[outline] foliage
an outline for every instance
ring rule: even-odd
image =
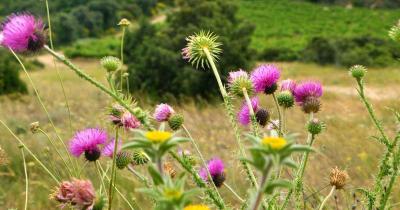
[[[173,97],[180,98],[184,96],[200,97],[209,99],[217,95],[217,91],[216,84],[212,81],[213,75],[210,70],[196,71],[191,66],[186,65],[180,54],[181,50],[185,45],[185,36],[192,34],[203,29],[213,31],[220,36],[220,41],[222,42],[223,56],[219,62],[222,75],[226,75],[228,71],[236,69],[240,67],[246,68],[251,65],[253,58],[253,52],[249,48],[250,40],[253,29],[252,25],[244,21],[236,16],[237,8],[233,3],[220,0],[217,1],[192,0],[188,1],[180,1],[179,5],[180,10],[168,16],[166,23],[161,27],[154,26],[143,20],[139,30],[127,34],[126,48],[125,52],[129,66],[131,89],[145,91],[154,97],[158,96],[164,99]]]
[[[118,49],[119,47],[119,43],[118,39],[108,36],[110,37],[104,37],[100,39],[94,38],[81,39],[67,47],[64,48],[64,52],[66,56],[73,58],[78,57],[93,58],[97,58],[106,56],[110,55],[113,56],[117,56]]]
[[[0,96],[1,94],[18,93],[25,93],[27,92],[27,88],[25,83],[19,78],[19,70],[20,68],[16,62],[14,57],[4,50],[0,50]]]

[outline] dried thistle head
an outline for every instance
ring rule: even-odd
[[[336,187],[336,189],[343,189],[343,188],[346,184],[349,179],[350,178],[348,174],[345,170],[341,170],[337,167],[333,168],[332,167],[330,174],[330,185]]]
[[[38,131],[40,128],[40,124],[37,120],[36,122],[32,122],[30,125],[30,130],[33,134],[38,132]]]
[[[8,156],[4,149],[0,146],[0,166],[5,165],[7,165],[9,162]]]

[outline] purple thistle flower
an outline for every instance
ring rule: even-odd
[[[192,57],[190,55],[190,51],[189,47],[186,47],[182,49],[181,52],[182,57],[184,60],[188,60]]]
[[[242,77],[244,78],[248,78],[248,74],[247,72],[242,70],[241,68],[240,70],[232,72],[229,72],[228,81],[228,82],[231,86],[233,82],[238,78]]]
[[[308,81],[310,82],[305,82],[300,84],[296,86],[294,93],[295,101],[301,105],[302,104],[309,98],[312,97],[317,99],[321,97],[323,93],[322,86],[319,82]]]
[[[250,115],[250,111],[246,102],[244,102],[241,109],[238,114],[237,116],[238,120],[242,125],[247,126],[251,121]],[[257,111],[259,107],[259,100],[257,97],[253,97],[251,100],[252,107],[254,112],[258,112]]]
[[[13,14],[8,17],[6,21],[2,24],[1,33],[1,45],[14,51],[19,52],[23,52],[28,50],[32,51],[36,51],[42,48],[46,41],[46,36],[44,32],[44,25],[41,19],[37,19],[32,15],[28,13],[24,13],[20,14]]]
[[[281,83],[281,91],[291,91],[289,92],[294,93],[296,86],[296,85],[295,81],[294,81],[290,79],[285,79],[287,80],[283,80]]]
[[[254,88],[256,92],[266,92],[267,94],[269,88],[273,88],[276,84],[278,80],[280,77],[280,72],[278,68],[274,65],[262,65],[256,68],[251,74],[251,81],[253,82]]]
[[[163,122],[168,121],[170,117],[174,112],[173,108],[167,104],[162,103],[162,104],[157,105],[156,109],[155,110],[154,115],[153,117],[159,122]]]
[[[115,139],[113,139],[107,144],[106,144],[102,150],[102,155],[108,157],[112,158],[113,156],[114,149],[115,143]],[[117,154],[121,149],[122,145],[122,141],[120,139],[118,142],[117,149]]]
[[[74,137],[70,140],[69,145],[69,149],[71,154],[77,157],[81,156],[82,153],[86,153],[85,154],[86,159],[90,161],[94,161],[98,159],[99,158],[101,153],[99,148],[97,147],[100,145],[104,144],[106,141],[108,137],[107,133],[104,130],[96,128],[90,128],[83,130],[76,133]]]
[[[135,116],[130,113],[130,112],[127,111],[123,113],[121,117],[121,123],[124,128],[128,130],[131,129],[135,129],[140,127],[141,123]]]
[[[222,160],[218,158],[214,158],[210,160],[207,165],[208,170],[215,185],[218,187],[222,186],[222,185],[225,180],[224,164]],[[203,168],[200,169],[199,174],[202,179],[206,182],[208,181],[208,176],[207,169],[203,167]]]

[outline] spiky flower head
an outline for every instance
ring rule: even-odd
[[[128,165],[133,162],[133,157],[132,153],[131,153],[127,151],[120,151],[122,152],[118,152],[116,158],[116,165],[118,169],[123,169]]]
[[[127,111],[126,111],[122,114],[121,119],[121,123],[123,127],[127,130],[139,128],[141,125],[141,123],[134,115]]]
[[[24,52],[28,51],[35,52],[39,50],[44,46],[47,40],[42,19],[37,19],[32,15],[28,13],[21,13],[19,14],[13,14],[8,17],[3,23],[1,29],[0,35],[1,37],[0,44],[6,48],[9,48],[16,52]]]
[[[395,41],[398,41],[399,43],[400,39],[400,21],[398,21],[398,23],[392,27],[389,31],[389,37]]]
[[[190,36],[186,38],[187,43],[186,47],[182,51],[183,57],[185,58],[197,68],[202,67],[200,68],[210,67],[209,60],[208,62],[207,52],[211,59],[216,60],[218,59],[218,56],[221,52],[221,48],[220,50],[221,43],[217,42],[218,37],[211,32],[200,31],[200,32]]]
[[[117,70],[121,67],[122,63],[121,63],[120,59],[113,56],[106,56],[101,59],[100,63],[103,68],[107,70],[107,72],[113,72]]]
[[[217,187],[221,187],[226,178],[225,175],[224,168],[224,164],[222,160],[218,158],[213,158],[208,162],[207,167],[212,179],[212,180]],[[199,172],[200,177],[205,181],[207,182],[208,180],[208,176],[207,169],[205,168],[201,168]]]
[[[237,96],[241,97],[245,96],[243,94],[243,89],[244,89],[249,93],[247,94],[252,95],[253,93],[253,85],[250,79],[249,80],[249,76],[246,71],[240,70],[239,71],[231,72],[229,73],[228,80],[229,87],[232,93]]]
[[[78,209],[91,209],[94,204],[95,198],[95,190],[92,184],[89,180],[84,180],[74,179],[71,181],[63,181],[53,194],[50,196],[54,199],[62,204],[62,207],[66,205],[70,205]]]
[[[128,19],[124,18],[123,19],[122,18],[118,24],[120,26],[125,27],[130,25],[131,23]]]
[[[269,64],[263,64],[256,68],[251,74],[251,80],[253,83],[254,88],[256,92],[263,92],[267,94],[271,94],[275,92],[277,88],[277,81],[279,80],[280,76],[280,71],[275,65]]]
[[[281,89],[279,90],[284,91],[291,91],[289,92],[293,93],[295,89],[297,84],[296,83],[295,81],[290,79],[285,79],[287,80],[283,80],[281,83]]]
[[[336,189],[343,189],[350,177],[349,177],[348,173],[344,170],[340,170],[338,169],[340,168],[336,167],[332,169],[331,168],[330,177],[330,184],[331,186],[335,186]]]
[[[255,114],[256,119],[259,124],[263,127],[265,127],[268,122],[270,119],[270,115],[268,111],[266,109],[260,108]]]
[[[296,86],[296,88],[294,92],[295,101],[301,106],[303,111],[306,113],[315,113],[319,111],[320,107],[320,98],[323,94],[322,85],[318,82],[308,81],[310,82],[305,82],[300,84]]]
[[[204,205],[189,205],[185,207],[184,210],[210,210],[210,208],[208,206]]]
[[[76,133],[74,137],[70,140],[69,145],[69,150],[71,154],[77,157],[78,157],[83,153],[85,153],[85,158],[89,161],[95,161],[100,157],[101,153],[99,146],[104,144],[107,140],[108,136],[106,132],[104,130],[97,128],[90,128],[83,130]]]
[[[172,138],[172,133],[165,131],[149,131],[145,133],[145,136],[150,142],[155,143],[161,143],[167,141]]]
[[[246,102],[244,102],[241,109],[237,115],[238,120],[242,125],[247,126],[251,121],[250,111],[248,106]],[[251,100],[251,104],[254,112],[256,113],[258,111],[259,107],[259,100],[257,97],[253,97]]]
[[[278,102],[279,106],[286,108],[291,108],[294,104],[294,98],[292,92],[288,91],[290,90],[284,90],[286,91],[279,92],[276,97]]]
[[[32,122],[30,125],[30,131],[33,133],[37,133],[39,131],[40,127],[40,124],[37,120],[36,122]]]
[[[171,115],[173,116],[169,118],[168,123],[169,127],[173,130],[175,131],[181,128],[184,122],[184,116],[181,114],[173,114],[175,115]]]
[[[261,140],[261,144],[265,146],[267,146],[274,150],[279,150],[281,149],[287,145],[287,141],[283,138],[279,137],[265,137]]]
[[[325,127],[325,124],[317,119],[315,118],[312,119],[312,120],[308,122],[307,127],[308,132],[314,135],[320,134]]]
[[[171,115],[175,113],[174,109],[169,105],[164,103],[160,103],[162,104],[157,105],[153,116],[156,121],[160,122],[164,122],[168,121]]]
[[[113,139],[107,144],[106,144],[102,150],[102,155],[106,157],[112,158],[113,156],[115,145],[115,139]],[[122,145],[122,141],[120,139],[118,142],[117,149],[117,154],[121,149]]]
[[[147,163],[150,159],[147,154],[143,151],[134,151],[133,154],[133,163],[136,165],[143,165]]]
[[[364,77],[367,72],[367,71],[366,67],[365,67],[361,65],[355,65],[351,67],[349,71],[350,75],[355,78],[355,79],[360,80]]]

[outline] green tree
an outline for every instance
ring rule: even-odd
[[[14,57],[9,54],[11,53],[4,51],[6,50],[0,50],[0,94],[21,93],[25,93],[27,92],[27,88],[25,84],[19,77],[19,65],[15,62],[15,58]]]
[[[252,64],[254,52],[249,47],[254,26],[236,16],[237,10],[238,9],[234,3],[223,0],[187,0],[178,2],[179,10],[169,15],[165,24],[157,25],[151,25],[143,20],[140,27],[137,31],[128,33],[125,51],[126,55],[126,60],[129,66],[130,78],[129,78],[131,90],[140,90],[145,91],[154,97],[160,97],[165,100],[172,96],[178,99],[185,96],[198,97],[206,99],[211,99],[218,95],[218,89],[211,70],[196,70],[183,60],[181,54],[181,49],[185,47],[186,42],[184,38],[202,30],[208,30],[213,32],[220,36],[219,40],[222,44],[223,53],[218,64],[222,75],[226,76],[228,72],[240,68],[246,69]]]

